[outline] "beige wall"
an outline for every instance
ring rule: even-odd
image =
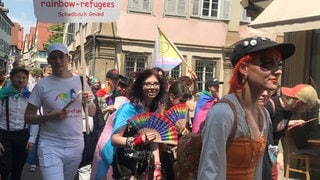
[[[163,12],[164,8],[165,0],[153,0],[153,14],[132,13],[128,13],[128,0],[121,0],[121,8],[120,17],[113,25],[110,23],[103,23],[101,31],[98,35],[99,47],[96,53],[95,76],[104,81],[105,72],[109,69],[116,67],[123,73],[124,65],[124,54],[130,52],[140,52],[149,55],[148,67],[151,67],[151,59],[158,26],[165,34],[177,47],[188,63],[195,68],[195,57],[209,58],[217,62],[217,68],[216,77],[226,82],[220,89],[221,95],[226,94],[229,88],[228,82],[232,73],[232,68],[228,59],[224,57],[223,53],[224,49],[230,46],[240,39],[250,36],[257,35],[263,35],[275,40],[278,34],[265,35],[261,32],[253,30],[246,25],[240,22],[240,5],[238,0],[232,0],[231,12],[230,16],[231,20],[227,21],[210,20],[198,18],[193,18],[188,15],[185,17],[165,17]],[[88,36],[97,30],[97,23],[85,24],[84,35]],[[84,37],[87,59],[91,59],[92,43],[90,40],[86,42]],[[79,32],[77,32],[73,48],[79,50],[80,39]],[[182,75],[188,75],[183,64]],[[193,1],[189,0],[190,6]],[[117,52],[111,53],[112,50]]]
[[[131,13],[127,13],[128,1],[121,1],[121,10],[120,17],[117,21],[117,29],[118,27],[117,35],[124,38],[141,39],[154,41],[156,34],[158,25],[161,29],[171,41],[177,43],[199,45],[216,46],[220,47],[225,44],[225,40],[226,34],[228,30],[227,23],[221,21],[205,20],[190,18],[168,17],[164,17],[163,13],[164,5],[164,0],[154,0],[154,14],[150,15],[137,14]]]

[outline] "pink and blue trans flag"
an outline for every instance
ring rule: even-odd
[[[209,91],[202,91],[200,94],[199,99],[198,97],[196,108],[194,114],[194,118],[192,128],[192,132],[197,133],[199,132],[201,123],[205,120],[207,114],[210,109],[218,100],[218,98],[213,97]]]
[[[111,176],[110,168],[113,161],[113,158],[117,148],[111,144],[111,136],[115,133],[121,128],[127,124],[127,120],[131,117],[135,115],[143,112],[143,109],[136,106],[130,102],[126,102],[115,112],[109,117],[107,121],[103,131],[99,139],[96,147],[93,161],[92,165],[91,180],[112,179]]]

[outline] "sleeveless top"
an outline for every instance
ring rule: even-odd
[[[258,164],[265,150],[266,145],[265,138],[261,135],[257,141],[252,140],[250,137],[243,136],[239,137],[233,141],[229,147],[227,154],[227,179],[238,179],[236,180],[244,179],[248,180],[249,179],[254,179],[255,168]]]
[[[265,151],[266,145],[266,140],[263,134],[260,134],[257,140],[253,140],[249,137],[244,135],[237,138],[233,140],[228,149],[227,154],[227,179],[244,180],[254,179],[255,172],[255,168],[257,167],[259,162]],[[260,115],[264,114],[262,118],[267,116],[264,110],[259,106],[259,111]],[[259,129],[260,133],[262,131],[263,125]]]

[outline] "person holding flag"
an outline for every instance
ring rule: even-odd
[[[96,106],[93,102],[93,95],[91,91],[86,91],[82,89],[90,89],[87,83],[82,86],[80,77],[68,71],[68,65],[70,61],[68,50],[62,43],[52,43],[47,50],[48,55],[47,60],[52,68],[52,75],[42,79],[37,82],[30,95],[24,117],[26,123],[31,124],[40,124],[39,141],[38,147],[39,163],[41,172],[44,179],[49,180],[64,179],[69,180],[74,178],[81,161],[84,147],[82,115],[83,108],[82,103],[87,104],[88,108],[88,115],[93,116],[96,110]],[[43,115],[37,113],[41,106],[43,109]]]

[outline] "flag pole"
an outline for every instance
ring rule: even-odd
[[[84,49],[83,37],[83,27],[81,22],[80,25],[80,31],[79,29],[80,37],[80,43],[81,59],[81,63],[83,67],[83,76],[82,80],[83,88],[82,86],[83,91],[86,91],[86,86],[85,86],[87,78],[86,73],[86,65]],[[86,135],[90,133],[89,127],[88,114],[88,104],[86,103],[84,103],[85,122]]]

